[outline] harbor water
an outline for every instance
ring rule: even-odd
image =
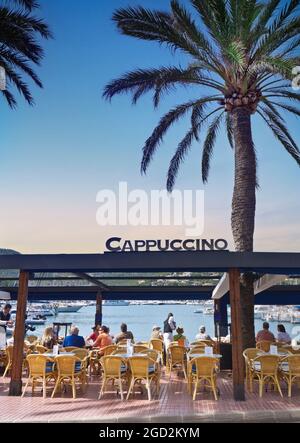
[[[183,304],[165,305],[145,305],[111,306],[103,306],[103,323],[109,327],[112,335],[117,335],[120,331],[120,324],[123,322],[128,325],[128,329],[132,331],[136,340],[148,340],[150,336],[153,325],[157,325],[163,328],[163,323],[169,312],[173,313],[178,326],[183,326],[186,335],[189,340],[193,340],[198,331],[200,325],[205,325],[208,334],[213,337],[214,335],[214,326],[213,315],[193,312],[200,307],[197,305],[187,305]],[[95,306],[83,306],[77,313],[59,313],[58,315],[47,318],[45,325],[41,326],[35,326],[36,330],[30,334],[41,335],[46,326],[51,326],[53,322],[71,322],[79,327],[80,335],[86,336],[91,333],[91,329],[94,323],[95,311]],[[300,325],[296,325],[288,322],[278,322],[284,324],[287,332],[294,338],[300,334]],[[270,323],[270,331],[277,337],[277,320]],[[256,319],[255,324],[256,332],[262,328],[263,320]]]

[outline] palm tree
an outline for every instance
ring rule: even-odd
[[[195,99],[176,106],[163,116],[143,147],[141,172],[145,174],[153,157],[169,128],[181,118],[190,115],[191,123],[185,136],[180,142],[170,164],[167,176],[167,188],[171,193],[179,169],[194,141],[199,141],[199,135],[206,125],[206,134],[203,145],[202,158],[202,177],[204,184],[208,179],[210,162],[220,126],[225,123],[229,142],[234,151],[235,169],[231,224],[236,251],[253,251],[256,200],[257,174],[256,154],[252,136],[252,115],[258,114],[291,156],[300,166],[300,152],[283,119],[283,111],[300,117],[299,103],[300,95],[291,88],[292,69],[300,63],[299,53],[300,31],[299,0],[291,0],[283,4],[280,0],[259,1],[255,0],[190,0],[192,11],[187,10],[178,0],[171,0],[169,12],[133,7],[117,10],[112,17],[122,34],[148,41],[154,41],[185,54],[190,60],[185,67],[165,66],[154,69],[138,69],[110,82],[105,88],[104,97],[109,100],[117,94],[130,92],[134,104],[147,92],[153,91],[153,103],[156,108],[164,95],[179,86],[193,86]],[[246,274],[241,277],[242,297],[243,342],[245,347],[252,346],[254,341],[254,313],[253,274]]]
[[[51,38],[51,33],[46,23],[32,14],[39,6],[35,0],[0,0],[0,66],[4,69],[7,82],[7,88],[1,91],[9,106],[12,108],[16,107],[17,102],[11,87],[15,88],[25,99],[30,105],[35,104],[27,83],[23,79],[23,75],[29,77],[38,87],[42,87],[42,83],[32,68],[31,64],[35,65],[39,65],[43,56],[43,50],[38,41],[39,36],[46,39]]]

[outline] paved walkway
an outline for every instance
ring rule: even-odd
[[[50,399],[51,386],[46,399],[42,399],[40,389],[36,388],[36,393],[32,397],[30,388],[24,398],[7,396],[9,379],[0,379],[0,422],[121,422],[171,422],[175,423],[192,422],[239,422],[243,421],[260,422],[300,422],[300,388],[294,388],[292,399],[287,398],[287,389],[283,387],[284,398],[281,398],[277,392],[265,392],[262,400],[258,396],[256,385],[254,394],[247,394],[245,402],[235,402],[232,397],[232,382],[225,373],[219,377],[218,384],[220,391],[220,397],[218,401],[213,400],[210,392],[204,392],[198,395],[195,402],[188,396],[186,382],[174,374],[170,382],[164,375],[162,379],[160,397],[149,402],[146,395],[138,392],[128,401],[121,401],[114,391],[107,392],[101,400],[97,400],[100,381],[98,377],[93,377],[85,394],[78,388],[76,400],[71,399],[70,389],[62,396],[58,395],[54,399]]]

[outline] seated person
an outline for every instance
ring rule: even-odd
[[[100,351],[104,348],[112,344],[112,338],[109,334],[109,328],[106,326],[101,326],[100,331],[99,329],[99,334],[94,343],[93,342],[93,347],[97,347],[101,350]]]
[[[266,341],[275,342],[275,338],[273,334],[269,330],[269,324],[268,322],[264,322],[263,325],[263,329],[258,332],[256,338],[256,342],[262,341]]]
[[[64,339],[63,343],[63,347],[73,347],[84,348],[85,346],[85,342],[84,337],[80,336],[79,335],[79,328],[76,326],[71,326],[70,331],[70,335],[66,336]]]
[[[204,325],[200,326],[199,331],[199,333],[195,336],[196,340],[212,340],[210,336],[207,334],[206,333],[206,328]]]
[[[134,338],[132,332],[127,330],[127,325],[124,323],[122,323],[120,329],[121,329],[121,333],[118,334],[115,339],[115,343],[117,344],[121,341],[127,339],[125,340],[129,339],[133,342],[134,342]]]
[[[161,331],[161,328],[159,326],[155,325],[154,325],[152,329],[151,337],[150,340],[154,339],[158,339],[163,340],[163,335]]]
[[[183,334],[184,334],[184,329],[182,327],[178,327],[176,330],[177,334],[175,336],[174,334],[173,340],[178,342],[179,347],[180,346],[187,347],[189,346],[189,343],[187,339]]]
[[[49,327],[45,328],[41,341],[42,346],[43,346],[48,349],[51,350],[53,349],[53,346],[57,344],[57,341],[55,337],[54,332],[52,327]]]
[[[291,338],[289,334],[287,333],[286,332],[285,328],[283,324],[278,324],[277,328],[278,332],[277,337],[277,341],[281,343],[287,344],[291,344]]]
[[[97,337],[99,336],[99,332],[101,327],[100,325],[97,325],[93,327],[92,330],[93,331],[86,339],[87,342],[92,342],[92,343],[96,341]]]

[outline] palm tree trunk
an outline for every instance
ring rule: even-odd
[[[252,137],[251,122],[251,113],[245,108],[240,108],[233,111],[232,116],[232,121],[235,149],[235,176],[234,189],[232,203],[232,211],[231,224],[235,247],[236,251],[249,252],[253,252],[253,243],[255,220],[256,196],[256,155]],[[242,327],[243,343],[244,349],[248,347],[253,347],[255,342],[254,317],[254,294],[253,277],[252,273],[242,274],[241,281],[242,313]]]

